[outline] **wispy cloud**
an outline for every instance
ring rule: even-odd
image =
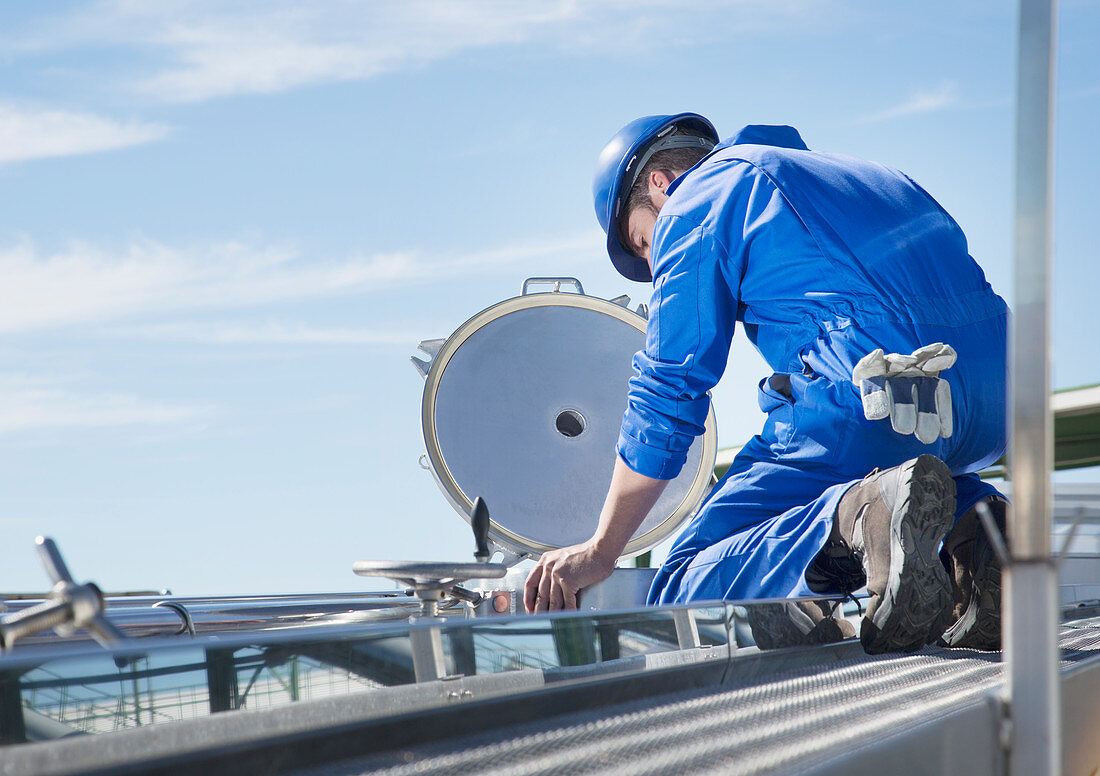
[[[579,16],[575,3],[491,3],[403,2],[363,5],[342,3],[305,7],[300,4],[241,14],[213,12],[188,21],[165,24],[158,29],[161,43],[175,52],[178,63],[138,83],[142,91],[168,101],[190,102],[239,93],[272,93],[310,83],[361,80],[451,56],[463,50],[523,40],[535,29]]]
[[[956,82],[946,81],[935,89],[931,90],[920,90],[914,93],[902,102],[886,109],[863,116],[860,120],[861,124],[886,121],[909,116],[934,112],[959,105],[958,86]]]
[[[210,322],[206,323],[182,322],[129,326],[117,332],[122,337],[222,345],[317,345],[398,346],[406,349],[423,337],[423,332],[339,327],[322,327],[291,323],[271,322],[257,324],[226,322]]]
[[[210,408],[168,404],[141,398],[131,394],[85,392],[61,382],[36,378],[18,374],[0,374],[0,434],[36,429],[81,427],[86,428],[137,425],[160,425],[193,422],[209,414]]]
[[[645,34],[649,45],[682,46],[706,36],[729,34],[772,24],[805,25],[829,18],[825,4],[790,0],[723,0],[711,4],[709,13],[687,18],[677,0],[540,0],[406,0],[384,3],[331,0],[305,4],[292,0],[274,0],[257,5],[223,0],[159,0],[155,3],[106,0],[73,12],[54,15],[37,29],[0,43],[0,51],[27,53],[82,47],[113,47],[143,52],[142,68],[131,85],[140,92],[168,102],[191,102],[242,93],[274,93],[306,84],[367,79],[390,72],[418,67],[474,49],[531,43],[565,47],[622,45],[624,52],[632,52],[637,38]],[[675,28],[678,38],[658,33]]]
[[[188,310],[238,309],[268,304],[343,295],[376,293],[397,287],[444,282],[459,277],[478,274],[514,264],[531,264],[539,259],[591,255],[595,261],[602,243],[596,230],[575,236],[510,245],[470,254],[428,258],[413,251],[325,260],[307,258],[292,248],[233,242],[197,247],[176,248],[149,241],[133,243],[118,252],[78,242],[57,253],[42,254],[30,240],[0,250],[0,332],[14,332],[77,324],[101,323],[138,316],[158,316]],[[266,337],[311,337],[308,330],[286,332],[269,331]],[[238,337],[258,336],[256,330],[238,332]],[[363,332],[345,332],[345,337],[363,336]]]
[[[137,121],[121,122],[95,114],[66,111],[35,106],[23,106],[0,103],[0,164],[27,160],[77,155],[118,149],[159,140],[168,135],[170,129],[164,125]]]

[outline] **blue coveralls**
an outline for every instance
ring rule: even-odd
[[[809,151],[796,130],[782,126],[748,126],[675,181],[655,225],[651,251],[654,279],[645,350],[637,352],[617,452],[633,471],[668,480],[680,471],[693,438],[702,433],[709,406],[708,390],[723,376],[736,320],[776,374],[760,382],[759,403],[768,418],[675,542],[649,593],[650,604],[709,599],[783,598],[811,594],[804,572],[825,543],[840,496],[877,466],[885,469],[927,452],[942,458],[956,475],[958,516],[996,490],[973,474],[1002,456],[1006,442],[1006,303],[991,289],[954,220],[915,182],[892,168],[852,158]],[[867,421],[851,374],[856,361],[874,349],[906,354],[935,341],[951,344],[958,353],[957,365],[940,375],[951,384],[955,433],[930,445],[893,431],[888,420]]]

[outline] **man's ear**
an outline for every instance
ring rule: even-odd
[[[657,170],[649,174],[648,185],[648,190],[650,201],[659,212],[668,198],[666,191],[674,179],[669,173],[663,170]]]
[[[662,170],[656,170],[650,173],[649,184],[651,194],[657,192],[664,193],[674,178],[670,177],[666,171]]]

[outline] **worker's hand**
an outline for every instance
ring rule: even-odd
[[[576,609],[578,592],[583,588],[596,583],[609,576],[614,568],[616,558],[607,558],[592,541],[546,552],[542,556],[526,580],[524,602],[527,613]]]
[[[940,437],[949,438],[953,432],[952,403],[949,383],[939,377],[940,372],[954,365],[958,355],[951,346],[941,343],[934,343],[914,351],[911,355],[885,354],[882,349],[877,349],[860,360],[855,366],[852,379],[860,388],[865,416],[870,420],[890,418],[893,429],[900,434],[914,434],[922,443],[931,444]]]

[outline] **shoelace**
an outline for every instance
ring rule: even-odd
[[[857,606],[857,610],[860,617],[863,617],[863,611],[862,606],[858,598],[855,597],[852,591],[848,591],[845,596],[842,602],[850,600],[852,602]]]

